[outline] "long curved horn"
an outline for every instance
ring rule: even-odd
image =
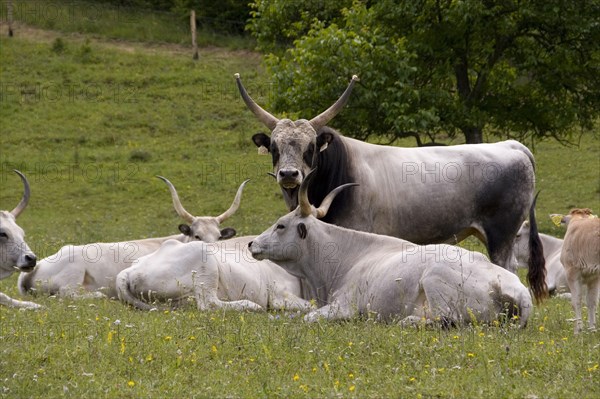
[[[314,168],[308,173],[302,182],[299,189],[298,197],[298,201],[302,217],[306,217],[312,214],[312,206],[308,198],[308,187],[311,181],[314,177],[316,173],[317,168]]]
[[[251,179],[247,179],[240,185],[238,189],[235,197],[234,200],[229,209],[222,214],[216,217],[217,221],[221,223],[225,220],[233,215],[238,209],[240,205],[242,193],[245,185]]]
[[[350,97],[355,82],[359,80],[358,75],[353,75],[351,80],[348,86],[344,92],[338,100],[334,104],[317,116],[310,120],[310,123],[316,131],[317,130],[326,125],[331,119],[337,115],[346,104]]]
[[[10,213],[16,218],[18,217],[27,206],[29,201],[30,195],[30,187],[27,179],[24,174],[23,175],[20,171],[16,170],[12,170],[19,175],[23,183],[24,187],[24,192],[22,198],[18,204]]]
[[[237,73],[233,76],[235,76],[237,85],[241,95],[244,101],[247,106],[257,117],[260,121],[264,124],[272,131],[280,120],[269,113],[257,104],[249,95],[243,85],[241,81],[239,73]]]
[[[328,194],[321,203],[321,205],[316,210],[316,217],[319,219],[323,218],[326,215],[331,204],[340,191],[348,187],[355,186],[359,186],[359,183],[348,183],[337,187]]]
[[[172,197],[173,205],[178,215],[188,223],[192,224],[194,220],[194,216],[185,210],[181,203],[176,190],[172,183],[169,180],[162,176],[157,175],[157,177],[162,180],[166,183],[168,187]]]

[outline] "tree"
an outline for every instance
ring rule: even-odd
[[[356,1],[348,8],[340,9],[341,17],[324,20],[313,19],[309,29],[295,40],[294,45],[284,53],[268,55],[267,64],[276,88],[270,106],[275,111],[296,111],[305,118],[317,114],[338,96],[352,74],[359,74],[361,81],[350,103],[353,110],[342,113],[335,122],[346,134],[364,138],[372,134],[393,139],[409,136],[428,136],[433,139],[441,132],[451,137],[462,132],[467,143],[482,143],[484,133],[521,138],[531,134],[537,137],[552,136],[560,140],[568,139],[574,128],[591,129],[600,108],[600,5],[598,1],[531,0],[526,2],[518,0],[491,1],[473,0],[380,0],[367,3]],[[270,22],[255,14],[255,30]]]

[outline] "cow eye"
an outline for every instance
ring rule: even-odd
[[[7,237],[8,239],[8,235],[4,232],[0,232],[0,238],[6,239]]]
[[[272,159],[273,165],[274,166],[278,163],[280,155],[279,152],[278,148],[276,144],[272,142],[271,145],[270,150],[272,155]]]
[[[280,224],[279,223],[276,227],[276,229],[284,229],[285,227],[284,225]]]
[[[197,240],[201,241],[201,237],[199,235],[195,235],[194,238]]]
[[[308,149],[304,152],[303,157],[303,159],[306,165],[312,166],[313,162],[314,149],[315,145],[312,143],[310,143]]]

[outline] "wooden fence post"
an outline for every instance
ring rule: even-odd
[[[194,60],[198,60],[199,58],[197,41],[196,34],[196,24],[195,11],[191,10],[190,20],[191,30],[192,39],[193,53],[193,58]]]
[[[7,3],[7,11],[8,31],[8,35],[9,37],[13,37],[13,26],[12,28],[13,20],[13,4],[12,0],[8,0]]]

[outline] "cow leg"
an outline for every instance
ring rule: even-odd
[[[594,330],[596,323],[596,312],[599,298],[600,290],[600,276],[593,281],[588,284],[587,298],[588,316],[588,323],[590,330]]]
[[[305,300],[294,295],[287,293],[283,293],[285,294],[270,299],[270,308],[279,310],[306,311],[310,310],[311,306],[309,301]]]
[[[341,320],[348,319],[352,318],[355,314],[355,310],[351,309],[351,306],[342,304],[336,300],[329,304],[309,313],[304,317],[304,321],[309,322],[316,322],[322,318],[328,320]]]
[[[220,300],[217,295],[219,275],[218,265],[208,262],[201,265],[199,271],[192,271],[192,280],[194,288],[194,293],[198,309],[202,311],[213,309],[229,309],[239,311],[247,310],[256,311],[264,310],[261,306],[249,300],[225,301]]]
[[[581,305],[582,301],[581,282],[579,277],[579,273],[575,271],[571,268],[566,265],[565,266],[567,269],[567,280],[571,294],[571,302],[573,309],[575,313],[575,320],[574,333],[577,334],[582,331],[583,326]]]
[[[503,228],[502,221],[497,224],[489,228],[485,228],[485,235],[487,239],[487,249],[491,261],[509,271],[516,273],[517,266],[517,262],[513,252],[514,239],[516,236],[516,231],[511,231],[514,229]]]
[[[26,301],[19,301],[11,298],[5,294],[0,293],[0,305],[11,307],[29,309],[40,309],[44,308],[43,306],[32,302]]]

